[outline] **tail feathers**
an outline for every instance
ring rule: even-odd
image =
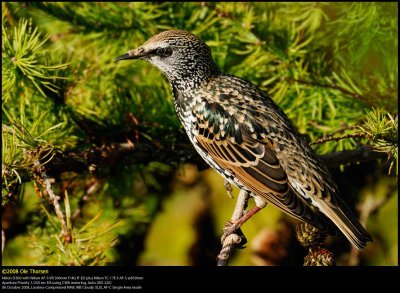
[[[358,220],[347,207],[348,206],[342,205],[339,207],[334,209],[326,205],[322,205],[320,209],[336,226],[356,248],[360,250],[364,248],[368,241],[373,241],[372,238],[362,225],[360,224]]]
[[[340,215],[344,216],[340,218],[343,220],[338,224],[337,225],[338,227],[348,239],[351,242],[355,245],[357,249],[361,250],[365,247],[368,241],[373,241],[371,236],[370,235],[354,216],[352,217],[346,217],[345,213],[341,211]]]

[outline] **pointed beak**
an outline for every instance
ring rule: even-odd
[[[115,61],[125,60],[130,59],[138,59],[147,55],[148,54],[143,48],[139,47],[139,48],[128,51],[127,53],[120,56],[115,59]]]

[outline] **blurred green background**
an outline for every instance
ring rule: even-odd
[[[398,3],[233,3],[226,2],[136,3],[27,3],[2,2],[2,193],[3,265],[213,265],[220,248],[219,238],[225,222],[230,219],[236,201],[227,197],[222,178],[206,166],[192,148],[176,116],[169,84],[159,71],[143,61],[114,62],[115,58],[140,45],[156,33],[173,28],[188,30],[200,36],[211,48],[215,61],[222,70],[250,81],[267,91],[310,142],[323,141],[312,146],[320,156],[367,145],[383,153],[380,159],[334,165],[331,169],[345,200],[357,214],[374,239],[362,253],[353,249],[344,237],[329,237],[324,244],[335,254],[337,265],[398,265],[397,111],[398,105]],[[307,251],[298,244],[294,237],[295,222],[273,207],[268,206],[242,227],[248,241],[246,249],[235,250],[230,265],[302,265]],[[62,226],[46,191],[47,177],[55,178],[51,184],[65,218],[67,234],[62,232]],[[342,137],[331,141],[330,136]]]

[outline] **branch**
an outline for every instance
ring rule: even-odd
[[[169,164],[178,162],[195,164],[204,169],[209,167],[196,152],[191,144],[182,144],[177,147],[166,146],[157,148],[154,143],[143,142],[139,144],[128,146],[125,144],[114,144],[107,146],[97,147],[89,151],[85,151],[79,154],[73,152],[65,154],[61,157],[56,158],[50,167],[52,172],[57,172],[74,171],[80,173],[88,168],[95,169],[102,166],[109,166],[113,163],[120,162],[127,165],[134,164],[147,164],[153,161],[157,161]],[[329,168],[334,168],[343,164],[369,161],[384,158],[386,153],[376,151],[370,146],[361,146],[354,150],[347,150],[328,154],[320,157]]]
[[[243,242],[243,235],[239,235],[237,230],[234,233],[230,234],[223,239],[223,245],[221,250],[217,258],[217,266],[226,266],[231,255],[235,247]],[[236,204],[233,214],[231,218],[231,223],[235,223],[243,216],[249,197],[248,193],[244,190],[240,190],[240,192]],[[223,237],[226,235],[224,233]]]
[[[178,163],[189,163],[197,165],[200,171],[209,167],[195,150],[189,140],[176,139],[180,143],[161,143],[155,140],[149,141],[142,141],[139,143],[116,143],[104,144],[100,146],[95,146],[90,149],[79,152],[55,152],[53,159],[43,167],[50,177],[57,179],[59,175],[65,172],[75,172],[79,174],[85,173],[89,170],[91,174],[99,174],[98,170],[111,169],[116,165],[146,165],[152,162],[160,162],[174,166]],[[335,168],[344,164],[368,161],[384,158],[388,154],[374,150],[372,146],[361,146],[354,150],[347,150],[328,154],[320,157],[329,168]],[[31,170],[27,168],[18,171],[22,179],[22,183],[32,181]]]
[[[71,217],[72,222],[73,221],[79,217],[82,213],[82,209],[84,205],[88,200],[90,196],[95,192],[93,191],[97,191],[97,187],[100,185],[98,181],[93,182],[87,189],[86,187],[86,191],[84,194],[80,199],[78,203],[78,207],[77,208]]]
[[[353,138],[367,138],[369,137],[365,134],[361,133],[356,133],[352,134],[348,134],[341,136],[334,136],[332,135],[325,138],[321,138],[315,141],[310,143],[309,145],[320,144],[329,141],[336,141],[336,142],[342,139]]]
[[[42,167],[43,167],[37,159],[34,164],[35,166],[38,170],[41,176],[41,183],[45,188],[45,190],[49,197],[54,207],[57,216],[60,221],[62,230],[62,236],[64,236],[68,235],[68,231],[67,226],[66,219],[61,209],[60,205],[58,201],[58,197],[55,194],[52,189],[52,185],[55,181],[55,179],[48,176],[44,171]]]
[[[208,166],[201,158],[190,143],[171,145],[161,145],[155,141],[147,142],[136,143],[138,144],[118,143],[104,144],[101,146],[96,146],[90,149],[79,152],[71,152],[57,153],[52,160],[45,166],[46,172],[54,177],[58,177],[62,172],[70,172],[83,173],[89,170],[93,175],[103,168],[111,168],[116,165],[138,165],[142,164],[146,165],[154,161],[162,162],[166,164],[175,165],[181,162],[186,162],[196,164],[202,169],[208,168]]]
[[[374,150],[372,146],[361,146],[354,150],[347,150],[336,152],[321,156],[322,161],[326,164],[328,168],[334,168],[344,164],[362,162],[380,159],[388,156],[383,152],[378,152]]]

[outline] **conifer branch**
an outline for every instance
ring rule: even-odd
[[[46,192],[50,199],[51,204],[53,205],[57,216],[60,221],[61,225],[61,235],[65,237],[65,236],[69,234],[68,231],[67,225],[66,218],[64,214],[61,210],[61,208],[57,197],[52,189],[52,184],[56,183],[55,182],[55,179],[48,176],[45,171],[41,168],[42,166],[38,160],[36,160],[34,164],[35,166],[38,170],[41,178],[40,182],[44,187]]]
[[[151,162],[162,162],[166,164],[174,165],[174,162],[187,163],[191,163],[196,165],[201,169],[209,168],[208,167],[190,144],[180,144],[179,147],[168,145],[161,146],[154,142],[142,142],[132,145],[125,143],[113,143],[108,145],[96,146],[91,149],[80,152],[72,152],[56,153],[53,158],[46,166],[47,173],[57,179],[61,173],[70,172],[83,173],[87,171],[95,175],[100,168],[113,166],[115,164],[131,165],[134,164],[143,164],[147,165]],[[374,150],[373,146],[364,145],[352,150],[346,150],[327,154],[320,157],[329,168],[335,168],[341,165],[368,161],[380,159],[387,157],[386,153]],[[18,170],[24,183],[31,180],[30,174],[30,170]]]
[[[88,200],[91,195],[96,191],[98,186],[99,186],[99,182],[97,181],[96,181],[92,184],[91,184],[79,201],[78,203],[78,207],[72,215],[71,218],[72,221],[76,219],[82,214],[82,210],[84,205]]]
[[[346,150],[338,152],[334,152],[329,154],[324,155],[320,157],[324,162],[328,168],[335,168],[341,165],[370,161],[380,159],[387,157],[386,153],[376,151],[372,146],[363,145],[353,150]]]
[[[328,137],[322,138],[310,143],[310,145],[320,144],[325,142],[332,141],[336,141],[336,142],[342,139],[353,138],[367,138],[367,135],[366,135],[362,133],[356,133],[352,134],[348,134],[341,136],[333,136],[333,135]]]

